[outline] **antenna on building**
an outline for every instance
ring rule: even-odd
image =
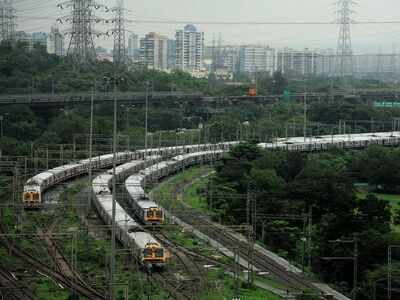
[[[124,0],[118,0],[117,7],[113,8],[112,11],[116,15],[112,21],[116,26],[112,29],[112,33],[114,36],[114,42],[113,59],[114,63],[119,65],[127,63],[126,48],[126,35],[125,22],[128,22],[125,18],[125,13],[126,9],[124,7]]]
[[[12,43],[15,42],[16,38],[15,27],[16,29],[16,11],[13,5],[13,1],[11,0],[0,0],[0,41],[8,41]]]
[[[351,25],[353,22],[351,16],[354,12],[351,8],[356,2],[349,0],[339,0],[335,3],[338,7],[338,10],[336,12],[338,16],[339,30],[339,34],[337,46],[337,52],[336,75],[344,80],[345,86],[347,85],[346,78],[353,75],[353,57],[351,37]]]
[[[72,17],[68,16],[58,19],[61,24],[64,22],[68,22],[72,23],[72,28],[69,32],[71,37],[67,53],[68,56],[71,57],[76,64],[86,64],[96,59],[94,40],[94,36],[99,36],[103,34],[94,31],[94,24],[105,20],[95,16],[94,11],[104,7],[107,13],[108,12],[108,8],[95,2],[94,0],[72,0],[58,5],[58,7],[62,9],[65,7],[72,8]]]

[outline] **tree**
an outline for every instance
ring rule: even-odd
[[[288,81],[287,80],[283,75],[281,71],[275,71],[273,75],[272,84],[272,90],[274,94],[283,94],[284,90],[286,89],[288,85]]]

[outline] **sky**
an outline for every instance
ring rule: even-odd
[[[186,22],[194,23],[200,30],[205,31],[206,43],[211,45],[213,38],[218,39],[220,35],[224,44],[236,45],[243,44],[253,44],[268,45],[275,48],[289,47],[298,49],[307,48],[313,49],[336,48],[338,36],[338,24],[300,25],[234,25],[206,24],[218,22],[333,22],[337,19],[335,13],[337,9],[333,0],[144,0],[125,0],[125,5],[128,10],[126,18],[131,20],[126,26],[128,30],[141,36],[152,31],[160,33],[173,38],[175,30],[184,26]],[[400,22],[396,24],[353,24],[351,30],[354,53],[391,53],[394,49],[400,52]],[[70,15],[69,9],[57,9],[57,4],[63,2],[55,0],[13,0],[17,9],[18,21],[18,30],[23,30],[28,32],[39,31],[48,32],[50,27],[58,17]],[[379,21],[399,21],[400,1],[396,0],[359,0],[353,7],[354,12],[353,19],[360,22]],[[112,39],[103,37],[96,40],[96,45],[112,48]],[[151,23],[155,20],[182,22],[182,24],[163,24]],[[99,3],[112,7],[116,6],[116,1],[98,0]],[[106,31],[108,27],[101,25],[96,25],[95,29],[99,31]],[[108,16],[100,9],[97,14],[103,17]],[[62,25],[61,29],[68,30],[68,26]],[[107,18],[113,18],[112,13]]]

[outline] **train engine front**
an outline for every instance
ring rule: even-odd
[[[142,256],[143,254],[142,260],[145,265],[150,265],[153,267],[158,267],[160,268],[164,266],[167,260],[167,252],[159,243],[155,242],[150,242],[145,245]]]
[[[144,220],[146,224],[154,225],[158,225],[164,223],[164,213],[163,209],[157,206],[153,206],[155,207],[149,207],[145,209]]]
[[[24,186],[23,199],[22,198],[23,202],[25,208],[32,209],[40,208],[42,204],[41,193],[41,189],[39,185],[26,185]]]

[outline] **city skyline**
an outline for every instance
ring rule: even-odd
[[[221,0],[211,6],[209,0],[199,1],[187,1],[173,0],[166,3],[155,0],[151,0],[141,3],[125,3],[130,12],[127,17],[134,22],[127,24],[127,29],[142,36],[149,32],[157,32],[170,38],[174,37],[176,29],[183,27],[187,23],[192,23],[205,33],[206,45],[210,45],[214,37],[218,38],[220,33],[224,44],[252,44],[269,45],[275,48],[291,47],[300,49],[305,48],[315,49],[332,48],[336,49],[338,30],[338,24],[310,25],[224,25],[209,24],[215,22],[231,22],[235,21],[250,22],[330,22],[335,20],[334,12],[335,8],[333,1],[323,0],[314,1],[310,0],[293,2],[289,0],[267,2],[258,0],[247,1],[237,0],[231,1]],[[400,24],[356,24],[352,26],[353,47],[355,53],[377,53],[381,51],[389,54],[399,37]],[[56,3],[40,3],[36,1],[17,1],[15,5],[19,16],[17,30],[32,31],[44,31],[48,32],[55,19],[67,13],[67,9],[61,10],[56,8]],[[395,11],[400,5],[392,0],[385,0],[385,5],[370,0],[366,0],[355,6],[356,13],[353,18],[358,21],[397,21]],[[96,45],[111,48],[112,44],[112,38],[96,38]],[[167,24],[152,23],[152,20],[162,21],[177,20],[175,23]],[[96,30],[104,32],[108,28],[103,25],[96,25]],[[115,1],[101,1],[104,5],[113,6]],[[67,29],[67,25],[59,25],[63,31]],[[104,16],[104,12],[97,15]],[[199,24],[195,21],[204,23]]]

